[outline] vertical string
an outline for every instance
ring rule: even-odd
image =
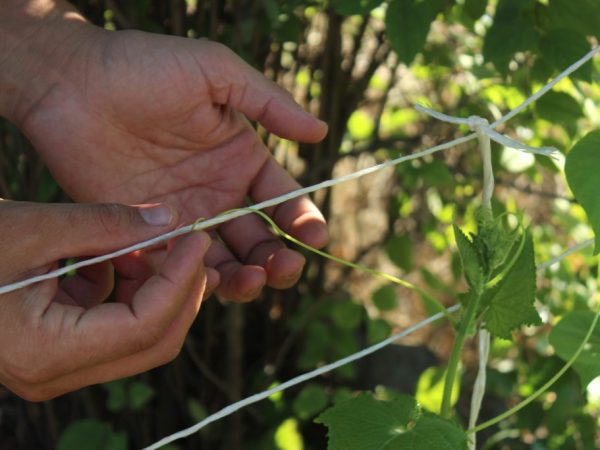
[[[476,425],[481,407],[486,388],[486,373],[489,356],[491,338],[490,333],[481,327],[478,333],[478,356],[479,360],[478,365],[478,370],[472,393],[469,421],[469,429],[471,429]],[[487,126],[487,120],[483,119],[475,128],[478,138],[480,151],[482,156],[483,170],[482,206],[491,210],[491,201],[494,189],[494,178],[492,161],[491,156],[491,141],[489,136],[482,127]],[[470,450],[476,450],[476,432],[470,436],[469,443]],[[485,125],[481,124],[485,121]]]

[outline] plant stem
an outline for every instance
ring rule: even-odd
[[[469,331],[476,316],[477,309],[481,296],[481,292],[479,289],[476,296],[470,302],[461,318],[462,319],[449,361],[444,384],[444,389],[441,408],[441,416],[445,418],[449,418],[451,414],[451,399],[454,383],[457,375],[461,354]]]
[[[435,297],[423,289],[407,281],[397,277],[361,264],[357,264],[337,257],[302,242],[285,232],[266,214],[263,211],[250,208],[239,208],[239,210],[248,210],[258,215],[266,221],[273,229],[277,234],[291,242],[313,253],[335,262],[384,279],[414,291],[421,295],[422,299],[441,313],[454,325],[456,325],[456,319],[452,317],[440,300]]]

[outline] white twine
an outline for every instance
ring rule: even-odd
[[[77,262],[39,276],[32,277],[6,285],[0,286],[0,295],[11,292],[39,282],[59,277],[77,269],[105,261],[158,244],[173,238],[198,230],[202,230],[251,213],[249,210],[236,210],[210,219],[186,226],[114,252]],[[435,153],[469,141],[475,138],[477,134],[471,134],[410,155],[406,155],[344,176],[332,179],[307,187],[252,205],[253,209],[261,210],[310,193],[358,178],[401,163]],[[487,127],[485,131],[490,138],[502,144],[522,150],[536,152],[533,147],[526,146],[497,133],[492,129],[513,117],[548,91],[561,80],[576,70],[600,51],[600,46],[597,46],[579,60],[560,73],[556,78],[543,87],[517,107]],[[474,119],[453,118],[442,113],[436,112],[417,104],[416,109],[429,114],[441,120],[450,119],[451,123],[464,124],[474,127]],[[550,154],[555,150],[550,148],[542,148],[543,154]]]
[[[478,370],[473,389],[468,428],[470,429],[474,428],[477,422],[479,415],[486,388],[486,379],[487,363],[489,358],[491,337],[490,333],[486,329],[481,328],[478,333],[479,342],[478,345],[478,355],[479,359],[478,364]],[[476,450],[476,433],[472,433],[469,440],[469,444],[470,450]]]
[[[166,437],[149,446],[144,448],[144,450],[154,450],[175,441],[195,433],[211,423],[230,415],[247,406],[258,402],[265,399],[274,394],[285,390],[291,387],[304,382],[371,354],[398,340],[407,336],[419,330],[427,325],[444,317],[445,312],[439,312],[399,333],[393,335],[380,342],[339,360],[293,378],[277,386],[262,392],[253,395],[230,405],[207,417],[197,424]],[[447,313],[452,313],[460,309],[460,305],[454,305],[446,310]]]
[[[178,229],[116,251],[103,255],[76,262],[45,274],[29,278],[0,287],[0,295],[20,289],[39,282],[59,277],[77,269],[112,259],[136,251],[147,248],[179,236],[195,231],[203,230],[252,213],[252,210],[262,210],[322,189],[327,188],[374,173],[383,169],[426,156],[452,147],[469,141],[475,138],[476,134],[471,134],[409,155],[405,155],[337,178],[330,179],[314,185],[299,189],[277,197],[253,205],[245,209],[231,211]]]

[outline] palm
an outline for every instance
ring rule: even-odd
[[[222,211],[243,205],[247,197],[259,201],[293,189],[295,185],[292,179],[278,167],[246,119],[234,107],[263,122],[268,127],[288,137],[313,141],[321,138],[324,130],[317,122],[295,108],[289,100],[223,48],[211,43],[133,32],[103,34],[86,47],[86,59],[75,56],[64,83],[54,87],[27,118],[23,126],[64,189],[78,201],[110,201],[129,204],[167,201],[179,211],[182,221],[189,222],[199,217],[210,217]],[[264,228],[254,217],[223,228],[221,234],[235,256],[246,264],[265,265],[274,252],[273,242]],[[321,220],[313,205],[304,200],[274,211],[274,217],[285,227],[316,245],[324,244],[323,234],[302,232]],[[231,266],[234,256],[223,248],[216,248],[208,256],[214,266],[227,266],[222,275],[238,286],[230,286],[227,296],[243,298],[232,291],[248,291],[260,284],[259,273],[239,272],[239,265]],[[257,96],[253,89],[273,90]],[[304,215],[312,215],[312,220],[298,221]],[[261,250],[257,246],[266,241],[272,242]],[[276,111],[268,110],[278,103],[281,107]],[[273,276],[272,285],[281,284]]]

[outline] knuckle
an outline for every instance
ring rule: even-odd
[[[98,223],[104,231],[110,234],[117,232],[132,219],[131,214],[128,208],[122,205],[109,203],[110,204],[102,204],[93,206],[92,220]]]
[[[163,337],[164,333],[164,327],[156,326],[150,326],[146,325],[137,335],[137,341],[136,343],[138,352],[144,351],[154,347],[160,343]]]

